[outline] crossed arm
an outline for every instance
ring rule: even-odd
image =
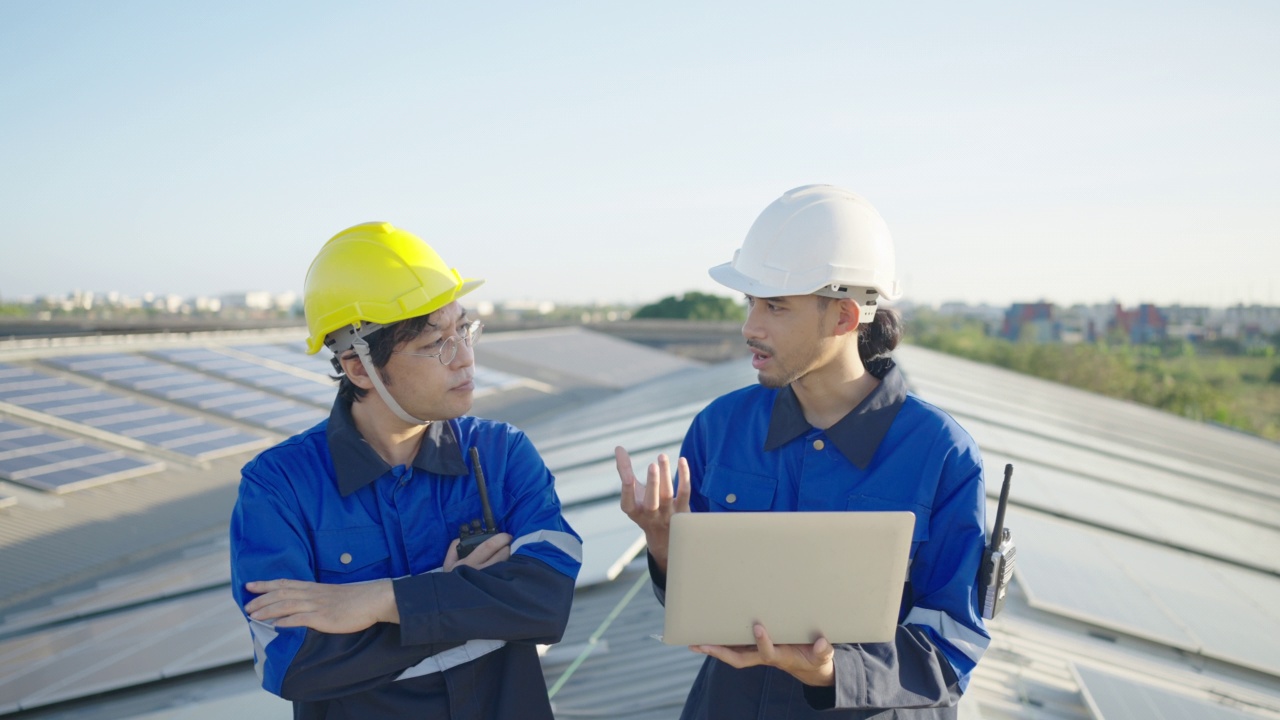
[[[364,630],[379,622],[399,624],[400,618],[392,581],[387,579],[364,583],[332,584],[286,579],[246,582],[245,589],[258,596],[245,605],[245,611],[252,620],[273,621],[276,627],[305,627],[328,633],[352,633]],[[456,566],[467,566],[478,569],[509,559],[511,535],[500,533],[484,542],[465,558],[459,560],[457,556],[458,540],[452,541],[442,569],[450,573]]]

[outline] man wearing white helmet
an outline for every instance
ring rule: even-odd
[[[245,467],[231,524],[232,592],[247,618],[255,648],[255,667],[265,689],[295,702],[294,718],[327,720],[405,717],[500,719],[553,718],[535,644],[557,642],[565,629],[581,557],[581,540],[562,518],[552,476],[527,438],[513,426],[467,416],[473,396],[474,347],[482,329],[457,301],[483,281],[465,279],[418,237],[385,223],[366,223],[341,232],[326,243],[308,270],[304,302],[312,354],[327,345],[340,375],[338,396],[326,421],[260,454]],[[472,534],[460,545],[460,528],[479,523],[492,535]]]
[[[713,279],[746,295],[749,313],[742,330],[760,383],[718,398],[696,417],[684,441],[674,477],[669,459],[660,455],[643,484],[635,478],[625,449],[616,449],[623,511],[645,531],[655,592],[664,600],[669,521],[674,512],[904,510],[916,514],[910,565],[895,640],[890,643],[773,645],[764,626],[755,625],[756,648],[696,647],[706,658],[687,700],[682,718],[956,718],[955,706],[990,638],[982,621],[975,585],[984,544],[985,506],[981,457],[972,439],[947,414],[910,394],[890,354],[902,334],[899,316],[879,302],[897,298],[893,241],[879,213],[862,197],[833,186],[811,185],[789,191],[762,212],[731,262],[710,269]]]

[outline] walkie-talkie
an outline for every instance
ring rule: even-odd
[[[489,501],[485,479],[477,448],[473,446],[469,449],[483,514],[483,519],[473,519],[469,525],[461,525],[459,531],[459,543],[457,549],[457,555],[459,559],[467,557],[474,549],[485,541],[499,532]]]
[[[993,619],[1003,608],[1015,564],[1016,550],[1009,528],[1004,527],[1004,519],[1013,468],[1012,464],[1006,464],[1003,484],[999,501],[995,523],[990,542],[986,548],[984,560],[979,576],[979,596],[982,602],[982,618]]]

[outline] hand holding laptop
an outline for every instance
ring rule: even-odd
[[[693,645],[689,649],[715,658],[738,669],[763,665],[776,667],[793,676],[806,685],[817,687],[830,687],[834,685],[834,647],[824,638],[819,638],[812,646],[803,644],[773,644],[765,627],[757,623],[753,628],[757,643],[755,647],[745,646]]]
[[[621,446],[615,448],[615,457],[621,484],[621,510],[644,531],[649,551],[659,568],[665,572],[667,565],[670,518],[674,513],[690,511],[690,476],[687,462],[683,457],[678,460],[678,489],[674,489],[669,458],[664,454],[659,455],[656,463],[648,465],[647,482],[639,483],[633,471],[630,456]]]
[[[882,641],[892,637],[914,520],[910,512],[854,513],[741,513],[684,515],[690,511],[690,471],[684,457],[677,462],[678,488],[673,482],[670,459],[664,454],[648,466],[646,482],[637,481],[628,452],[617,446],[614,457],[621,482],[620,505],[625,514],[642,529],[656,565],[668,577],[665,642],[678,644],[716,636],[748,639],[737,628],[751,627],[756,645],[690,644],[689,649],[738,668],[766,665],[779,668],[811,687],[834,685],[834,648],[826,636],[829,629],[843,642]],[[760,621],[762,613],[781,622],[780,637],[817,637],[811,642],[774,643],[766,626]],[[677,568],[670,568],[673,517],[680,515],[679,529]],[[796,562],[824,540],[831,551]],[[810,586],[810,593],[798,596],[787,588]],[[729,608],[734,602],[746,599],[751,608]],[[761,567],[771,579],[761,582]],[[806,630],[816,621],[819,633]],[[712,627],[729,623],[730,629]]]

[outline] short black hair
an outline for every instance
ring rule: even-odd
[[[417,337],[429,328],[434,328],[435,324],[430,321],[430,314],[414,317],[388,325],[369,335],[365,339],[369,346],[371,359],[383,382],[390,385],[389,380],[381,371],[389,361],[392,353],[396,347]],[[346,374],[332,376],[338,383],[338,398],[344,401],[354,403],[363,398],[367,391],[353,383]],[[343,354],[349,357],[355,357],[355,350],[348,350]]]

